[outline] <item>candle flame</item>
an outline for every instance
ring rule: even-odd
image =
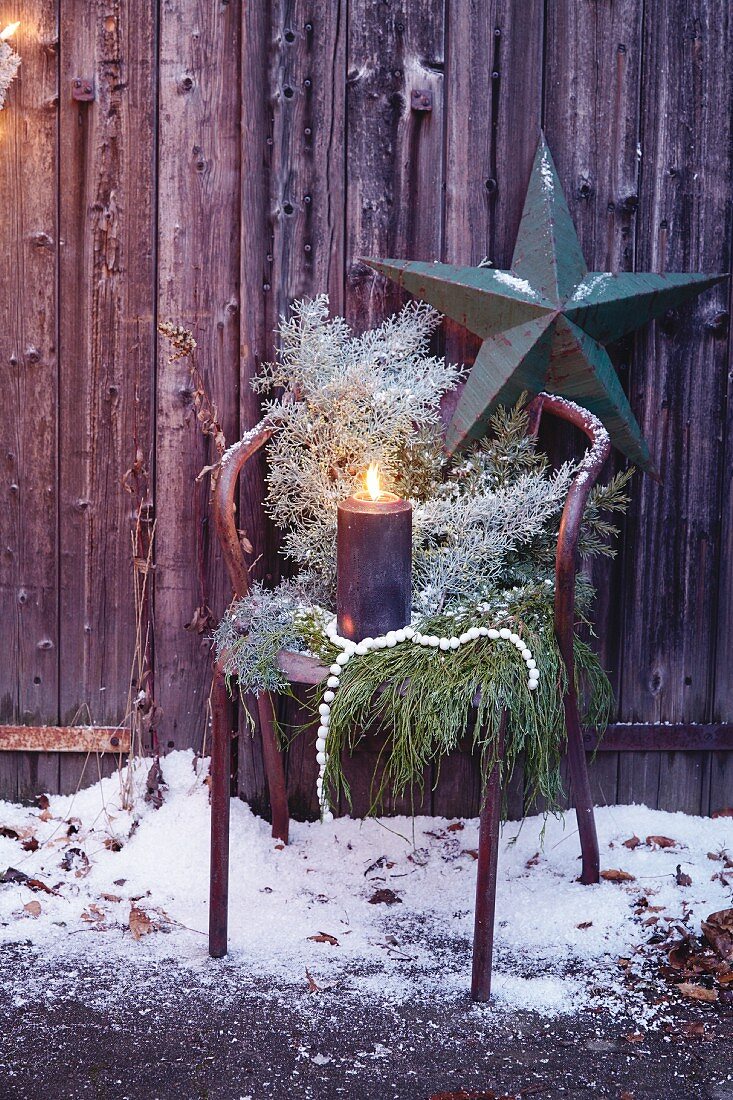
[[[6,26],[4,30],[0,34],[0,40],[4,41],[12,37],[16,33],[20,26],[20,22],[15,22]]]
[[[377,463],[371,463],[366,474],[366,488],[373,501],[377,501],[381,494],[381,490],[379,478],[379,468]]]

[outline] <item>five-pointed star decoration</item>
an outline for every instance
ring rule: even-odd
[[[510,272],[429,262],[370,259],[363,261],[483,339],[447,432],[445,444],[449,454],[485,433],[492,410],[498,405],[515,403],[524,390],[533,395],[544,390],[573,400],[595,414],[605,424],[614,445],[643,470],[655,472],[648,448],[604,346],[722,281],[727,275],[630,273],[589,273],[545,138],[541,134],[532,170]]]

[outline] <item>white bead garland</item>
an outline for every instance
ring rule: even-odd
[[[334,618],[326,627],[326,634],[342,651],[330,667],[322,704],[318,705],[319,723],[316,742],[316,758],[319,768],[316,786],[320,804],[322,821],[327,823],[334,820],[324,790],[325,771],[328,759],[326,748],[331,709],[343,669],[353,656],[362,656],[373,650],[393,647],[406,641],[415,644],[439,649],[443,652],[452,651],[481,637],[510,642],[519,652],[528,670],[528,690],[535,691],[540,680],[536,662],[521,636],[505,628],[471,627],[459,636],[438,638],[434,635],[425,635],[409,625],[376,638],[366,637],[357,643],[340,637],[337,632],[336,621]]]

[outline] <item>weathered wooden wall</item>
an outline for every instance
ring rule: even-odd
[[[324,290],[357,327],[372,323],[399,304],[399,294],[358,263],[364,254],[508,265],[538,131],[544,125],[591,269],[730,270],[733,229],[733,16],[727,3],[686,0],[331,0],[139,0],[3,0],[0,24],[20,18],[21,74],[0,117],[2,460],[0,587],[5,656],[0,665],[0,723],[115,723],[126,713],[134,635],[130,542],[131,502],[119,483],[140,450],[148,473],[156,518],[154,662],[162,746],[201,746],[206,728],[207,638],[184,628],[201,603],[221,613],[228,589],[209,529],[206,490],[192,484],[208,453],[194,422],[186,363],[170,364],[155,322],[170,317],[195,330],[199,360],[231,440],[258,416],[247,378],[271,352],[277,316],[293,297]],[[615,360],[663,475],[662,485],[640,478],[618,561],[595,572],[600,587],[599,642],[617,691],[620,719],[642,723],[733,723],[733,541],[730,290],[724,286],[616,349]],[[731,803],[733,753],[603,752],[593,768],[597,797],[703,812]],[[83,757],[0,753],[0,795],[14,796],[77,783]],[[422,803],[437,812],[469,811],[477,803],[476,767],[460,756],[446,764],[439,788]],[[261,517],[261,468],[249,474],[241,496],[240,521],[266,552],[254,569],[260,576],[277,572],[272,537]],[[241,738],[239,761],[242,790],[260,806],[265,799],[257,743]],[[288,775],[303,807],[313,786],[306,745],[292,751]],[[471,359],[476,345],[456,326],[445,326],[444,346],[451,357]],[[71,98],[77,76],[94,81],[92,103]]]

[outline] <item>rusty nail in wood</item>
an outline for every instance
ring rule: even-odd
[[[92,79],[77,77],[72,80],[72,98],[77,101],[84,102],[93,101],[95,97],[94,92],[94,84]]]
[[[428,90],[413,89],[411,93],[411,110],[418,112],[429,112],[433,110],[432,92]]]

